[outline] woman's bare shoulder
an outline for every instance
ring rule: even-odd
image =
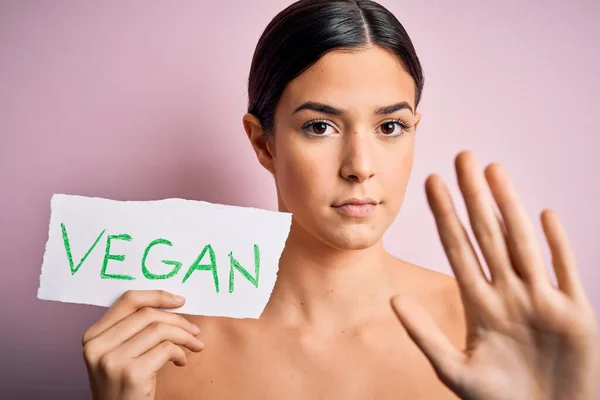
[[[223,376],[227,374],[227,364],[238,355],[241,345],[245,342],[244,335],[255,335],[256,329],[256,320],[181,314],[184,318],[200,327],[201,331],[199,337],[205,344],[204,350],[198,354],[183,348],[187,358],[187,365],[181,368],[170,362],[164,365],[157,374],[158,379],[156,399],[186,399],[197,398],[205,394],[209,398],[222,398],[222,396],[214,394],[227,389],[216,383],[223,381]]]
[[[398,273],[403,275],[397,279],[406,283],[399,283],[399,294],[405,294],[418,301],[432,316],[441,328],[457,346],[462,348],[466,335],[466,328],[464,307],[460,290],[455,277],[444,273],[402,260],[396,259]],[[410,282],[410,287],[407,287],[406,282]]]
[[[442,292],[448,293],[458,289],[455,278],[452,276],[429,268],[394,257],[391,258],[392,272],[392,280],[401,292],[411,295],[415,295],[420,297],[437,296]]]

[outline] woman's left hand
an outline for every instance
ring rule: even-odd
[[[576,261],[566,235],[555,212],[546,209],[541,215],[541,222],[551,253],[558,289],[551,283],[531,222],[504,168],[495,162],[485,169],[485,176],[501,215],[497,215],[486,195],[484,175],[480,173],[473,152],[465,151],[456,156],[456,167],[459,186],[465,201],[472,229],[488,266],[491,280],[487,279],[470,240],[455,210],[448,191],[440,178],[433,174],[426,182],[427,198],[435,219],[441,241],[456,278],[464,305],[467,328],[466,348],[462,350],[455,347],[421,306],[410,299],[394,297],[392,305],[411,338],[429,360],[440,380],[451,390],[463,399],[493,400],[510,399],[536,400],[541,399],[594,400],[597,392],[599,365],[599,347],[598,326],[593,309],[583,290],[577,271]]]

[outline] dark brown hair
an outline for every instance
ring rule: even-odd
[[[415,110],[420,101],[424,83],[421,65],[409,36],[396,17],[382,5],[370,0],[301,0],[292,4],[275,16],[264,30],[257,44],[253,57],[248,80],[248,112],[256,116],[260,121],[266,134],[272,134],[275,108],[287,84],[316,62],[329,51],[361,49],[371,45],[378,46],[396,55],[415,83]]]

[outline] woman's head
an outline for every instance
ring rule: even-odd
[[[409,37],[394,15],[375,2],[356,0],[301,0],[286,8],[271,21],[260,38],[253,57],[248,86],[249,100],[248,112],[244,117],[244,126],[260,161],[275,177],[280,211],[292,211],[296,228],[336,248],[345,249],[365,248],[377,242],[395,218],[401,206],[412,167],[415,129],[421,117],[415,110],[420,100],[423,86],[422,70]],[[365,200],[370,198],[377,204],[369,209],[338,205],[352,199]],[[370,211],[366,216],[347,215]]]

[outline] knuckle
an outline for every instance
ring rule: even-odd
[[[168,326],[164,323],[159,321],[155,321],[150,324],[148,328],[153,334],[159,335],[164,333],[164,332],[168,330]]]
[[[83,334],[81,338],[81,343],[85,348],[85,346],[90,340],[91,336],[90,329],[87,329]]]
[[[187,357],[184,350],[183,351],[182,347],[176,345],[172,345],[174,346],[172,350],[171,351],[171,356],[176,358],[180,358],[184,360],[184,361],[187,360]]]
[[[83,353],[84,360],[90,365],[94,365],[98,362],[98,358],[96,354],[96,350],[94,344],[91,342],[87,342],[83,347],[82,353]]]
[[[138,312],[142,318],[153,319],[157,313],[155,309],[151,307],[147,306],[143,306]]]
[[[163,351],[168,354],[172,357],[176,357],[179,358],[184,357],[185,359],[185,353],[182,348],[178,345],[170,341],[165,341],[161,343],[161,351]]]
[[[478,221],[474,221],[472,225],[475,235],[478,240],[482,241],[486,244],[491,244],[494,236],[494,233],[491,228],[487,223],[479,223]]]
[[[118,359],[113,353],[109,352],[100,357],[98,361],[98,367],[106,373],[109,374],[113,374],[117,372],[119,363]]]
[[[463,242],[461,236],[453,232],[450,232],[442,236],[442,240],[449,252],[458,255],[462,249]]]
[[[144,372],[142,368],[134,365],[131,365],[124,369],[122,377],[124,383],[131,385],[141,382],[144,378]]]
[[[170,352],[174,352],[178,346],[176,346],[173,342],[169,341],[163,341],[162,343],[161,341],[160,347],[161,351]]]
[[[127,303],[135,303],[137,296],[136,291],[131,289],[124,292],[121,297],[122,300]]]

